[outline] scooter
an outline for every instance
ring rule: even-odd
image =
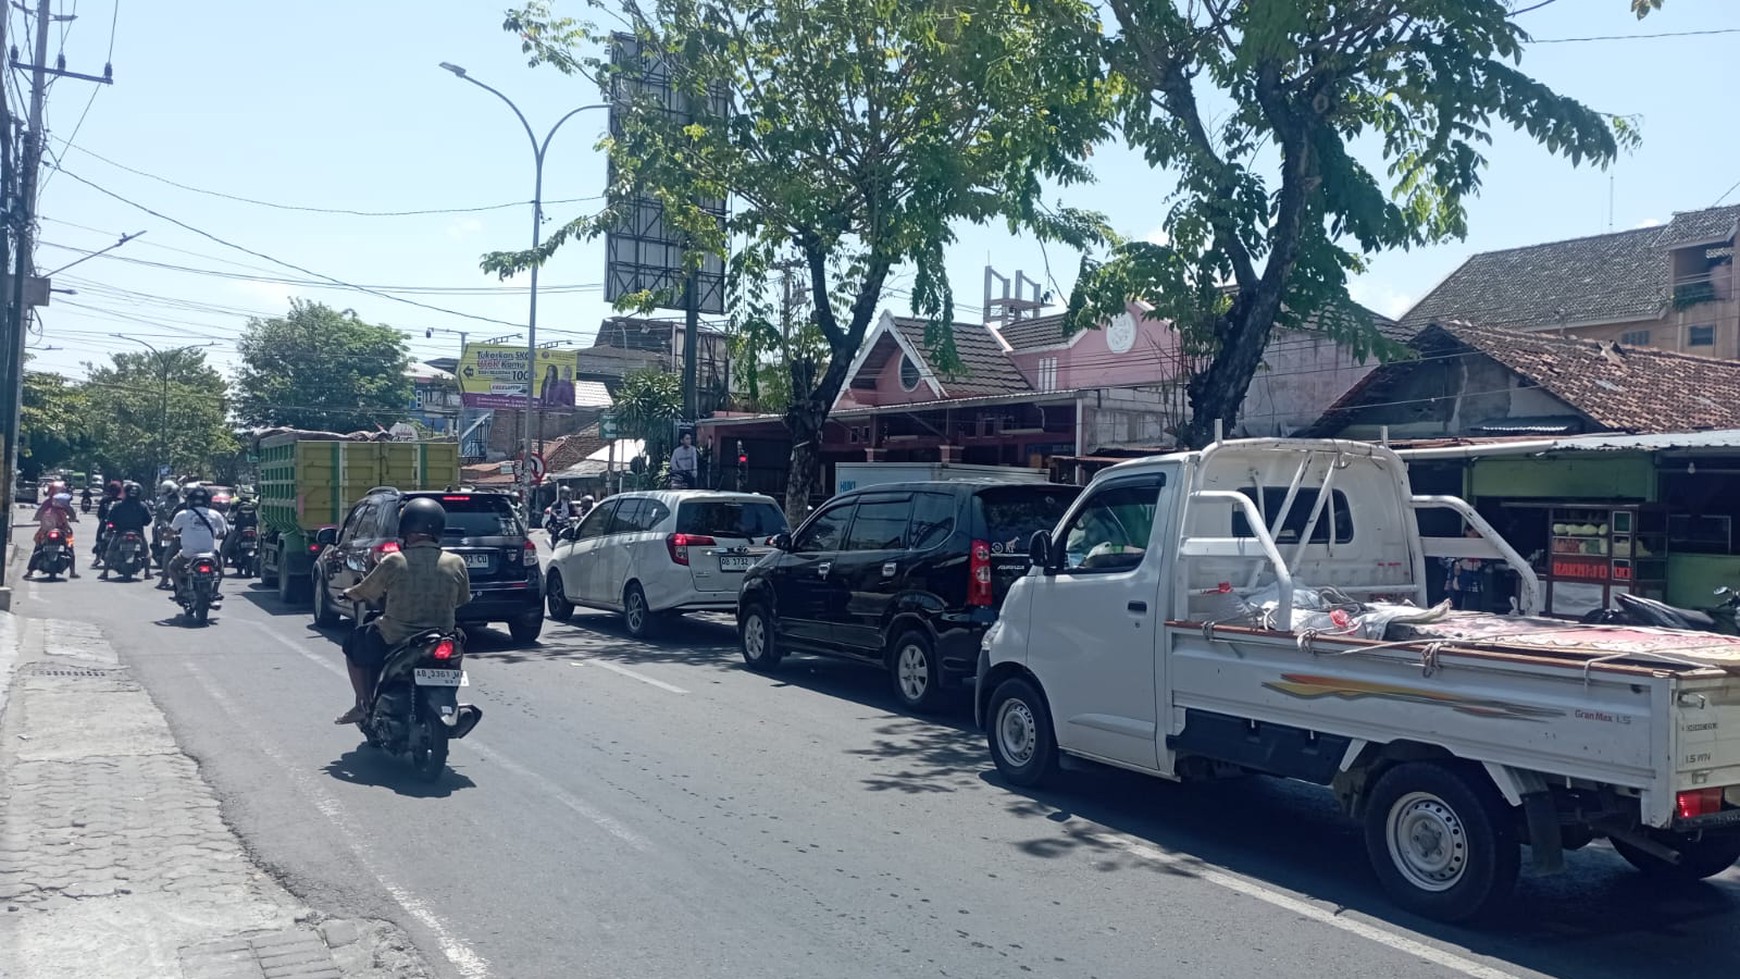
[[[219,557],[214,553],[201,553],[190,559],[182,581],[176,582],[175,601],[181,606],[183,615],[188,622],[201,626],[208,625],[210,611],[216,598],[220,574]]]
[[[1681,608],[1655,600],[1629,594],[1621,594],[1615,597],[1620,607],[1616,609],[1597,609],[1585,615],[1581,620],[1588,624],[1620,624],[1710,632],[1731,635],[1740,635],[1740,592],[1722,585],[1712,593],[1722,602],[1706,610]]]
[[[239,529],[230,563],[239,577],[251,577],[258,573],[258,534],[256,529],[251,526]]]
[[[60,530],[50,530],[30,562],[29,570],[43,573],[47,580],[53,580],[62,575],[67,574],[71,567],[72,553],[65,534]]]
[[[450,740],[464,739],[483,717],[479,707],[457,702],[458,687],[469,685],[463,666],[464,633],[458,630],[448,633],[429,631],[403,642],[389,652],[359,729],[370,746],[406,758],[419,776],[428,781],[437,780],[446,768]]]
[[[123,532],[119,540],[114,546],[115,558],[113,562],[105,567],[105,574],[112,573],[119,575],[122,581],[134,581],[136,576],[143,577],[148,569],[148,556],[146,544],[141,534],[136,531],[128,530]]]

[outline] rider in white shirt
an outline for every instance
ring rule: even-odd
[[[202,553],[217,553],[217,541],[227,533],[227,525],[221,513],[211,509],[209,492],[204,486],[196,486],[186,492],[186,508],[175,515],[170,528],[178,536],[179,546],[176,555],[170,560],[167,571],[177,593],[181,590],[182,578],[190,559]],[[214,604],[222,601],[220,594],[213,597]]]

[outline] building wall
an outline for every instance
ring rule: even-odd
[[[1391,438],[1427,438],[1479,435],[1474,426],[1507,419],[1544,416],[1577,417],[1580,413],[1538,387],[1525,386],[1513,371],[1485,357],[1472,354],[1420,363],[1406,372],[1401,382],[1384,392],[1375,403],[1356,408],[1349,421],[1337,434],[1340,438],[1379,439],[1386,427]]]
[[[1127,387],[1085,392],[1080,396],[1081,420],[1078,443],[1083,452],[1091,454],[1097,449],[1116,447],[1147,447],[1166,446],[1173,443],[1173,429],[1180,420],[1176,390],[1160,387],[1144,388]]]
[[[1650,501],[1655,499],[1656,475],[1652,458],[1646,454],[1632,454],[1585,452],[1540,459],[1509,457],[1480,458],[1473,465],[1470,478],[1471,494],[1476,497],[1498,497],[1556,499],[1631,499]]]
[[[1589,339],[1625,343],[1696,355],[1740,360],[1740,290],[1733,265],[1719,267],[1708,274],[1709,290],[1715,299],[1678,309],[1671,309],[1661,318],[1624,323],[1575,325],[1565,328],[1565,334]],[[1689,344],[1690,328],[1696,326],[1713,326],[1715,342],[1709,346],[1693,346]],[[1675,253],[1674,263],[1664,262],[1664,276],[1677,270],[1684,273],[1683,255]],[[1647,342],[1638,342],[1637,333],[1648,334]]]
[[[1236,434],[1249,437],[1288,436],[1318,420],[1333,402],[1379,365],[1375,355],[1360,363],[1349,348],[1321,334],[1304,332],[1276,333],[1264,355],[1263,365],[1252,380],[1240,411]]]
[[[1112,352],[1103,329],[1086,331],[1068,347],[1015,352],[1009,355],[1017,368],[1037,391],[1159,384],[1173,380],[1178,374],[1179,339],[1167,321],[1147,318],[1141,309],[1132,307],[1131,314],[1135,319],[1136,337],[1131,349],[1121,354]],[[1048,361],[1055,361],[1054,374],[1045,370]]]

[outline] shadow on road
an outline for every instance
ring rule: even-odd
[[[402,796],[413,798],[446,798],[456,791],[476,787],[476,783],[467,776],[449,768],[435,781],[427,782],[418,777],[404,761],[363,744],[325,765],[323,771],[335,779],[357,785],[386,788]]]
[[[267,614],[274,616],[291,616],[295,615],[310,616],[309,608],[284,603],[279,600],[277,590],[260,585],[257,579],[250,579],[243,582],[233,582],[226,587],[230,596],[243,598]]]
[[[1199,784],[1174,784],[1113,770],[1066,773],[1055,790],[1024,790],[1009,786],[981,763],[983,781],[1009,791],[1008,812],[1034,821],[1035,835],[1012,845],[1036,859],[1085,858],[1104,873],[1137,872],[1198,876],[1204,868],[1220,868],[1551,975],[1569,977],[1638,976],[1657,972],[1665,956],[1698,973],[1727,974],[1740,967],[1740,950],[1728,938],[1740,920],[1740,888],[1731,881],[1676,887],[1655,884],[1633,871],[1603,845],[1568,854],[1566,874],[1538,878],[1524,877],[1511,910],[1481,927],[1446,926],[1401,912],[1382,894],[1369,868],[1360,826],[1343,816],[1328,793],[1315,787],[1257,777]],[[1101,826],[1144,841],[1167,854],[1165,863],[1137,854],[1098,831]],[[930,777],[948,766],[951,754],[935,745]]]

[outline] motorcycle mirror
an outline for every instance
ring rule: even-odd
[[[1718,597],[1725,597],[1733,593],[1733,589],[1726,585],[1715,588],[1713,594]]]

